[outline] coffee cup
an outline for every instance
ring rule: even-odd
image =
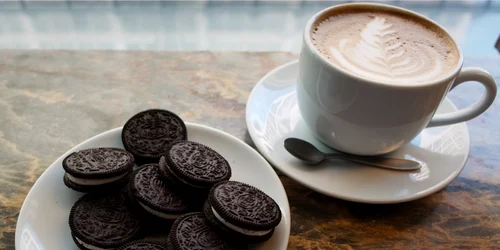
[[[297,87],[297,97],[299,109],[307,126],[318,139],[330,147],[343,152],[360,155],[379,155],[391,152],[410,142],[424,129],[428,127],[449,125],[469,120],[483,113],[494,101],[496,94],[496,84],[494,78],[487,72],[481,68],[463,67],[463,54],[456,42],[442,26],[427,18],[409,10],[384,4],[368,3],[353,3],[334,6],[320,11],[309,20],[305,28],[299,62],[299,75]],[[449,91],[468,80],[477,82],[485,86],[485,93],[478,101],[467,107],[452,113],[434,115],[437,109]]]

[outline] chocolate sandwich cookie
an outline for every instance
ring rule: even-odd
[[[141,165],[149,163],[158,163],[160,157],[165,154],[173,143],[187,139],[187,129],[182,119],[178,116],[170,111],[158,109],[151,109],[139,113],[130,118],[125,124],[122,130],[122,141],[125,148],[135,156],[137,165]]]
[[[281,212],[277,203],[269,196],[260,190],[247,184],[235,181],[225,181],[215,185],[211,190],[203,211],[205,215],[212,225],[219,231],[233,239],[243,240],[252,243],[266,241],[272,236],[274,229],[281,221]]]
[[[167,245],[163,243],[157,241],[147,240],[137,240],[132,242],[131,242],[119,248],[118,250],[167,250]]]
[[[63,160],[62,165],[66,173],[63,180],[66,186],[74,190],[82,192],[102,191],[121,187],[127,183],[134,165],[134,156],[125,150],[117,148],[91,148],[71,153]]]
[[[191,195],[200,196],[198,199],[203,201],[212,186],[220,181],[229,180],[231,176],[231,169],[229,164],[225,158],[217,152],[209,147],[199,143],[190,141],[183,141],[174,144],[170,149],[165,157],[161,158],[159,163],[160,171],[169,183],[175,186],[179,189]]]
[[[124,192],[115,191],[101,194],[94,193],[85,195],[78,200],[72,207],[69,218],[69,224],[75,243],[82,249],[115,249],[135,239],[140,236],[140,221],[131,208],[130,204]]]
[[[146,164],[134,172],[129,183],[129,192],[140,207],[150,214],[163,219],[172,220],[172,221],[184,214],[190,211],[189,203],[186,198],[171,190],[163,181],[158,169],[158,164]]]
[[[248,249],[246,244],[239,244],[237,247],[234,243],[230,243],[215,232],[203,214],[198,212],[199,213],[190,213],[182,216],[175,221],[168,236],[168,249],[171,250],[240,250]]]

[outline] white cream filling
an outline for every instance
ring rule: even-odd
[[[166,219],[176,219],[182,215],[176,214],[168,214],[156,211],[152,209],[140,202],[138,202],[146,211],[156,216]]]
[[[73,176],[68,173],[68,178],[74,183],[81,185],[87,185],[89,186],[107,184],[116,181],[122,178],[128,174],[128,172],[124,173],[124,174],[114,177],[102,179],[90,179],[78,178]]]
[[[108,250],[110,249],[101,248],[88,244],[82,241],[76,237],[75,238],[80,244],[86,248],[93,250]]]
[[[263,236],[272,231],[270,230],[259,231],[255,230],[250,230],[242,228],[233,224],[232,224],[221,217],[213,207],[211,207],[213,213],[216,218],[223,224],[231,229],[243,234],[250,236]]]

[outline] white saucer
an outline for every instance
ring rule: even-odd
[[[463,123],[448,126],[426,129],[408,145],[389,155],[393,157],[405,157],[423,162],[424,166],[416,172],[402,172],[385,170],[342,161],[327,161],[317,166],[312,166],[301,163],[287,152],[283,145],[284,140],[289,137],[301,138],[310,142],[325,152],[334,152],[316,139],[311,134],[302,119],[297,106],[295,89],[298,69],[298,62],[294,61],[281,66],[269,73],[259,81],[250,94],[246,109],[246,120],[249,133],[259,151],[278,169],[293,179],[318,192],[345,200],[367,203],[395,203],[413,200],[427,196],[443,188],[458,176],[464,167],[469,153],[469,136],[467,126]],[[436,113],[455,112],[456,108],[449,99],[445,99]]]
[[[121,128],[116,128],[93,137],[85,141],[64,154],[45,171],[33,186],[24,202],[17,222],[15,238],[16,250],[77,250],[78,248],[71,238],[68,220],[71,207],[82,194],[71,190],[63,184],[63,170],[61,162],[69,153],[86,148],[95,147],[116,147],[123,148],[121,140]],[[250,249],[260,250],[271,249],[283,250],[287,248],[291,225],[289,204],[284,188],[275,172],[262,156],[245,143],[226,133],[204,126],[190,123],[186,123],[189,140],[202,143],[216,150],[228,160],[232,169],[232,179],[247,183],[260,189],[272,197],[280,206],[282,213],[282,219],[271,239],[263,243],[252,245]]]

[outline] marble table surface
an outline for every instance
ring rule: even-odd
[[[296,59],[298,55],[289,53],[215,52],[119,52],[97,51],[0,51],[0,249],[14,249],[14,240],[16,220],[25,197],[36,180],[48,166],[62,154],[85,139],[112,128],[122,126],[127,119],[139,111],[149,108],[166,108],[174,111],[187,121],[208,125],[232,134],[252,145],[245,124],[245,104],[251,89],[262,76],[278,65]],[[287,192],[292,212],[292,225],[289,249],[394,249],[411,248],[434,249],[487,249],[498,248],[500,244],[500,114],[500,102],[498,97],[491,108],[481,116],[468,122],[471,139],[471,151],[466,167],[457,179],[441,191],[421,200],[392,205],[373,205],[354,203],[328,197],[315,192],[280,174],[280,178]],[[464,84],[448,95],[460,108],[471,103],[481,95],[483,89],[477,84]],[[466,57],[465,64],[484,67],[500,82],[500,57]]]

